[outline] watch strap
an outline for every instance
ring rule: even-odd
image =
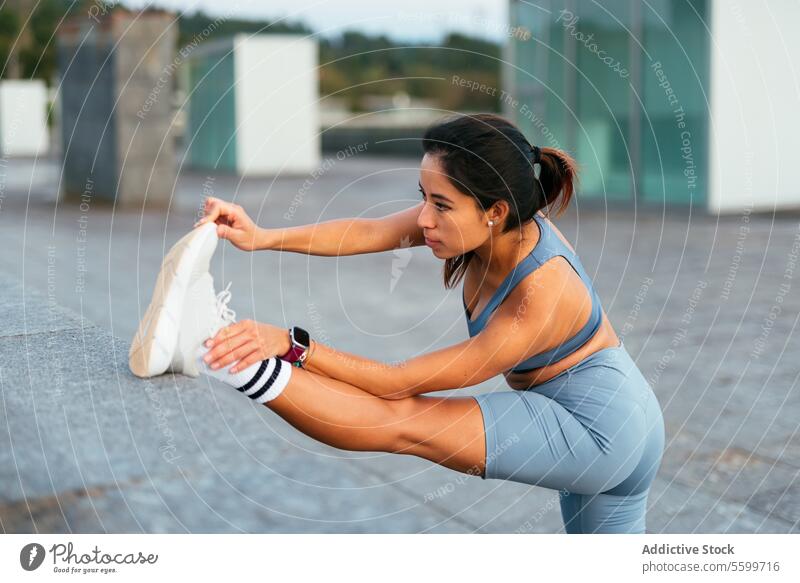
[[[292,327],[288,329],[292,345],[287,353],[280,357],[281,359],[291,363],[293,366],[301,367],[304,359],[310,347],[306,347],[294,342]]]

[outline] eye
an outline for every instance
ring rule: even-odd
[[[434,205],[437,209],[438,210],[442,211],[451,210],[447,206],[442,203],[436,202],[438,203],[434,203]],[[423,200],[425,200],[425,194],[424,192],[420,187],[419,191],[422,195]]]

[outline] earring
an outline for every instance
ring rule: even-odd
[[[495,225],[494,224],[494,221],[490,220],[489,222],[488,220],[488,225],[491,226]]]

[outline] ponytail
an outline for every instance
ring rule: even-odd
[[[546,202],[549,215],[551,206],[560,198],[560,203],[556,212],[556,217],[560,216],[568,206],[574,194],[577,181],[578,166],[575,160],[564,151],[556,148],[544,147],[539,149],[539,156],[541,169],[537,183],[536,189]]]

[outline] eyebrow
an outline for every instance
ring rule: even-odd
[[[452,201],[443,195],[436,193],[430,193],[431,198],[438,198],[450,203],[452,203]],[[417,184],[419,184],[419,188],[424,192],[424,188],[422,187],[421,182]]]

